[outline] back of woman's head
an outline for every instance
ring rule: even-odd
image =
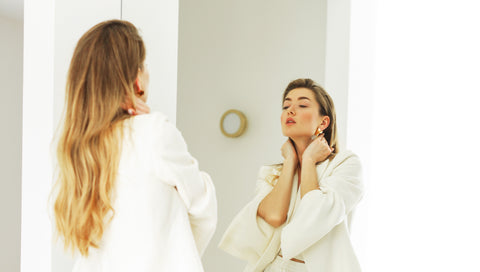
[[[310,90],[314,93],[316,102],[319,104],[319,116],[328,116],[330,120],[330,124],[323,132],[328,143],[331,148],[335,148],[332,154],[336,154],[339,150],[339,146],[337,138],[337,133],[336,114],[334,104],[332,99],[330,96],[321,86],[311,79],[307,78],[300,78],[290,82],[284,91],[282,101],[284,101],[289,92],[295,89],[300,88],[305,88]]]
[[[145,50],[143,42],[135,27],[127,21],[113,20],[97,24],[85,33],[78,42],[71,61],[66,88],[66,107],[63,126],[57,149],[58,168],[57,193],[54,209],[57,230],[64,239],[66,249],[79,250],[82,255],[88,255],[89,247],[97,247],[104,231],[104,223],[113,218],[112,193],[120,159],[123,120],[130,117],[121,107],[122,103],[134,100],[134,86],[139,70],[144,68]]]
[[[89,132],[97,132],[98,127],[129,116],[119,106],[126,101],[134,101],[134,84],[140,68],[142,70],[145,57],[145,46],[134,25],[126,21],[112,20],[97,24],[85,33],[78,42],[71,61],[67,82],[66,103],[67,108],[66,117],[84,121],[82,128]],[[81,114],[81,118],[78,118],[77,114]]]

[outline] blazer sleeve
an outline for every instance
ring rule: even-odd
[[[265,179],[271,172],[272,168],[269,166],[263,166],[260,170],[256,183],[255,196],[235,217],[224,234],[219,244],[219,248],[238,258],[245,260],[252,264],[256,263],[259,258],[263,255],[273,236],[275,229],[260,217],[256,215],[260,203],[273,188]]]
[[[184,139],[179,130],[164,117],[159,115],[156,119],[154,126],[154,134],[153,145],[155,149],[153,156],[155,175],[164,182],[175,187],[184,203],[188,212],[192,232],[200,255],[202,255],[213,235],[217,224],[217,203],[214,185],[209,175],[199,170],[198,163],[189,153]]]
[[[357,204],[363,196],[364,190],[361,180],[361,165],[358,157],[351,152],[335,165],[332,174],[320,180],[320,190],[313,190],[304,195],[297,209],[290,222],[283,228],[281,236],[281,248],[285,258],[289,259],[298,255],[318,241],[333,229],[337,224],[341,223]],[[319,178],[321,173],[318,173]]]

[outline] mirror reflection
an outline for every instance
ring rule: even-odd
[[[93,26],[108,19],[122,19],[133,23],[145,43],[146,53],[144,62],[133,65],[117,89],[126,89],[112,119],[125,124],[125,139],[137,139],[127,131],[142,131],[136,120],[155,119],[170,128],[145,134],[136,146],[154,145],[150,137],[170,130],[172,144],[159,143],[162,154],[179,147],[195,171],[173,171],[174,167],[148,177],[169,177],[164,188],[138,187],[127,189],[121,183],[107,189],[118,192],[117,199],[138,199],[142,188],[146,194],[164,190],[164,200],[183,204],[186,209],[175,213],[180,221],[176,234],[189,244],[196,263],[181,263],[205,271],[279,270],[316,271],[316,267],[336,265],[348,266],[348,270],[382,271],[394,262],[399,270],[424,269],[475,270],[477,264],[465,257],[480,241],[476,231],[480,226],[474,208],[479,206],[475,181],[479,131],[474,118],[480,114],[473,95],[478,88],[479,41],[474,34],[479,21],[474,4],[383,1],[301,1],[260,2],[256,1],[158,1],[139,0],[105,1],[25,1],[0,0],[1,76],[5,104],[0,108],[5,130],[2,136],[1,193],[3,223],[0,262],[7,271],[33,270],[72,271],[75,259],[63,247],[68,238],[55,239],[53,229],[58,223],[46,206],[52,186],[51,159],[46,150],[56,149],[59,141],[52,143],[54,127],[62,121],[69,67],[77,41]],[[152,197],[117,208],[115,214],[109,207],[106,186],[91,213],[127,221],[122,228],[139,229],[127,215],[146,215],[141,203],[151,207]],[[233,108],[244,114],[248,124],[239,137],[225,137],[219,125],[223,113]],[[310,79],[327,92],[333,102],[335,117],[321,111],[328,109],[311,88],[300,85],[283,95],[290,83],[298,79]],[[155,159],[143,164],[129,145],[130,155],[119,161],[119,169],[146,169]],[[108,238],[112,229],[93,233],[67,234],[67,237],[82,237],[76,245],[89,244],[88,237]],[[178,182],[188,172],[205,190],[194,193]],[[57,205],[58,219],[82,203],[64,196],[65,204]],[[123,237],[130,244],[151,242],[148,230]],[[147,180],[145,172],[136,176],[118,171],[123,180]],[[349,262],[336,262],[338,252],[348,255]],[[75,224],[59,220],[63,233]],[[336,126],[335,137],[326,135],[334,122]],[[319,228],[309,229],[320,218]],[[76,219],[87,218],[80,211]],[[344,200],[343,211],[336,205]],[[115,158],[115,148],[107,155]],[[398,255],[407,261],[398,263]],[[347,178],[339,181],[337,173]],[[207,211],[217,210],[217,217]],[[130,62],[125,56],[120,63]],[[116,131],[117,125],[106,126]]]

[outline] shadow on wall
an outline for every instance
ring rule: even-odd
[[[0,35],[3,39],[0,43],[0,82],[2,82],[1,95],[4,102],[0,108],[0,122],[2,126],[2,132],[0,138],[0,172],[2,176],[0,180],[0,213],[2,216],[2,223],[0,227],[0,266],[3,271],[20,271],[21,203],[21,167],[22,163],[21,159],[22,147],[22,103],[23,81],[23,20],[18,18],[12,18],[4,16],[4,7],[2,7],[0,14]]]

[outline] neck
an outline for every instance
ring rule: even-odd
[[[311,141],[312,140],[308,137],[304,137],[300,138],[292,138],[292,139],[294,143],[298,159],[299,165],[301,168],[302,161],[302,157],[305,150],[310,143]]]

